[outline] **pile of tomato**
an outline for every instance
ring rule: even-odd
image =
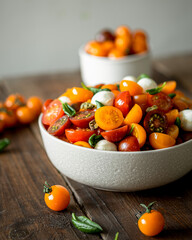
[[[146,90],[138,84],[139,82],[124,79],[119,84],[111,84],[105,85],[101,84],[93,87],[88,87],[82,84],[82,87],[74,87],[69,89],[55,100],[49,99],[44,103],[43,110],[42,122],[49,133],[63,140],[79,146],[103,150],[120,151],[133,151],[159,149],[170,147],[183,142],[192,138],[192,100],[188,98],[180,91],[176,90],[176,81],[170,81],[159,85],[155,88]],[[148,83],[151,79],[145,75],[142,80],[146,79]]]
[[[148,51],[148,39],[147,35],[143,30],[139,30],[133,31],[128,27],[124,25],[120,25],[122,26],[117,27],[115,31],[114,32],[108,29],[103,30],[96,34],[95,39],[91,41],[88,42],[85,47],[85,51],[90,54],[96,56],[114,58],[118,58],[133,54],[139,54]]]
[[[35,96],[30,97],[26,101],[23,95],[16,93],[18,94],[12,94],[7,97],[4,102],[0,102],[0,131],[1,133],[4,129],[14,127],[20,124],[28,124],[35,120],[38,117],[41,112],[42,108],[42,101],[39,97]]]

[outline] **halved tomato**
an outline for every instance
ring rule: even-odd
[[[51,135],[57,136],[62,135],[65,131],[65,129],[69,127],[71,125],[71,121],[70,121],[68,116],[66,115],[63,116],[55,121],[54,123],[49,126],[48,131]]]
[[[108,141],[113,142],[117,142],[123,139],[126,135],[128,131],[128,127],[126,124],[125,126],[112,130],[105,131],[101,132],[101,135]]]
[[[72,143],[79,141],[83,141],[88,142],[90,136],[92,136],[95,132],[95,130],[91,130],[87,128],[83,129],[77,128],[74,129],[72,128],[70,129],[65,129],[65,134],[68,140]]]
[[[57,119],[61,118],[64,114],[63,108],[62,107],[62,103],[57,99],[56,99],[52,101],[47,108],[43,114],[42,121],[42,123],[46,125],[50,125],[56,121]]]
[[[166,94],[162,92],[152,95],[148,94],[147,97],[148,104],[151,106],[155,105],[159,108],[157,109],[163,112],[167,112],[170,111],[173,107],[172,99]]]
[[[42,113],[44,113],[49,105],[53,100],[54,99],[47,99],[43,104],[42,109]]]
[[[168,125],[168,123],[166,115],[162,112],[158,110],[154,110],[147,113],[144,119],[144,123],[143,124],[145,129],[148,133],[157,132],[163,133],[166,132]]]
[[[95,111],[87,110],[79,112],[75,115],[76,116],[70,118],[71,122],[76,126],[82,128],[87,128],[89,126],[89,122],[93,120],[95,115]]]
[[[130,110],[132,101],[131,100],[131,96],[129,92],[130,91],[126,91],[122,92],[116,97],[114,102],[114,106],[120,110],[123,114],[124,118],[126,116],[129,111]]]

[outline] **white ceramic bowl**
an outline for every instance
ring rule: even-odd
[[[90,186],[95,188],[112,191],[131,191],[142,190],[162,186],[178,179],[183,176],[192,169],[192,140],[176,146],[167,149],[137,152],[120,152],[104,151],[86,148],[74,145],[63,141],[49,134],[45,129],[41,122],[41,115],[39,118],[39,126],[45,149],[49,158],[55,167],[64,175],[76,181]]]
[[[121,81],[125,76],[129,75],[138,76],[143,73],[150,75],[151,73],[151,57],[149,52],[147,53],[127,56],[123,58],[119,59],[112,59],[105,57],[99,57],[91,55],[85,52],[83,45],[79,50],[81,76],[84,83],[89,86],[92,86],[103,83],[106,84],[115,83]]]

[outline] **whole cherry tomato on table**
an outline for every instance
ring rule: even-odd
[[[18,121],[23,124],[28,124],[32,122],[36,117],[36,116],[33,110],[27,107],[27,106],[24,106],[17,108],[16,113]]]
[[[46,182],[45,182],[43,191],[44,191],[45,194],[44,199],[47,206],[51,209],[55,211],[61,211],[65,209],[66,209],[69,204],[70,200],[70,195],[68,190],[64,187],[60,185],[55,185],[51,186]]]
[[[163,215],[158,211],[154,210],[151,209],[154,203],[154,201],[147,206],[143,204],[139,204],[142,206],[146,209],[145,213],[139,218],[138,222],[138,226],[141,232],[147,236],[154,236],[158,234],[163,230],[165,222]]]
[[[9,109],[14,110],[21,106],[24,106],[25,104],[25,98],[21,95],[17,93],[18,94],[13,94],[9,95],[5,101],[4,106],[5,104],[5,107]]]
[[[39,97],[35,96],[30,97],[27,101],[27,107],[34,111],[34,113],[37,117],[41,112],[42,108],[42,101]]]

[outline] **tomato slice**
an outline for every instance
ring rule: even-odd
[[[159,108],[157,109],[163,112],[167,112],[170,111],[173,107],[172,99],[166,94],[162,92],[152,95],[148,94],[147,97],[148,104],[151,106],[155,105]]]
[[[49,126],[48,131],[51,135],[57,136],[62,135],[65,131],[65,129],[69,127],[71,125],[71,121],[69,119],[67,115],[65,115],[55,121],[54,123]]]
[[[94,119],[95,113],[95,111],[86,110],[84,111],[78,112],[75,116],[70,118],[71,122],[76,126],[82,128],[87,128],[89,126],[89,122]]]
[[[162,112],[158,110],[154,110],[147,113],[144,119],[144,123],[143,124],[145,129],[148,133],[157,132],[163,133],[166,132],[168,125],[168,123],[166,115]]]
[[[102,132],[101,131],[101,135],[108,141],[113,142],[117,142],[123,139],[126,135],[128,131],[128,126],[126,125],[125,126],[112,130],[110,130]]]
[[[44,113],[49,105],[53,100],[54,99],[47,99],[43,104],[42,109],[42,113]]]
[[[84,129],[77,128],[75,129],[65,129],[65,134],[68,140],[72,143],[79,141],[83,141],[88,142],[90,136],[92,136],[95,132],[95,130],[91,130],[86,128]]]
[[[132,101],[131,100],[131,96],[129,92],[130,91],[123,91],[125,92],[121,92],[115,99],[114,106],[120,110],[123,114],[124,118],[126,116],[129,111],[130,110]]]
[[[64,114],[63,108],[62,107],[62,103],[57,99],[56,99],[52,101],[47,108],[43,114],[42,121],[42,123],[46,125],[50,125],[56,121],[57,119],[61,118]]]

